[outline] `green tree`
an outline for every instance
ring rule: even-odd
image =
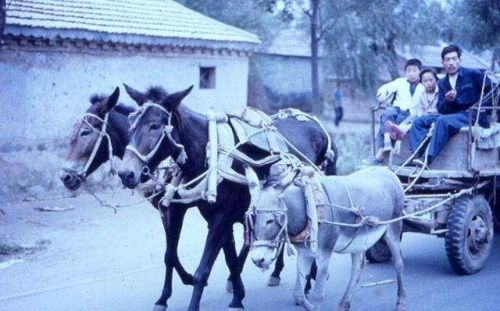
[[[500,0],[450,0],[447,6],[445,24],[443,31],[443,37],[445,41],[454,42],[468,49],[479,51],[490,50],[492,53],[492,70],[494,67],[494,62],[500,60]]]
[[[4,0],[0,0],[0,46],[3,42],[3,35],[5,27],[6,21],[6,1]]]
[[[307,25],[310,38],[311,64],[311,82],[312,108],[314,113],[321,113],[322,106],[320,102],[319,71],[319,55],[320,45],[326,35],[333,29],[344,14],[346,14],[356,6],[356,1],[340,0],[283,0],[279,1],[275,0],[259,0],[258,3],[268,11],[276,13],[285,20],[302,19]]]
[[[281,20],[272,15],[266,7],[260,4],[260,0],[250,0],[246,1],[234,0],[176,0],[185,6],[203,14],[233,26],[244,29],[250,32],[257,34],[262,42],[267,42],[272,39],[276,30],[284,26]]]
[[[326,45],[332,69],[339,76],[347,76],[355,79],[365,90],[370,91],[375,85],[379,73],[378,64],[385,65],[392,78],[399,77],[398,59],[396,51],[398,46],[435,43],[439,37],[439,19],[442,13],[441,5],[436,2],[405,0],[381,0],[359,1],[337,0],[260,0],[259,2],[268,10],[279,10],[282,17],[286,19],[302,19],[310,34],[311,48],[311,63],[313,106],[314,112],[319,112],[319,83],[318,79],[319,51],[319,45]]]
[[[406,45],[413,46],[423,44],[433,44],[437,43],[440,31],[438,19],[443,14],[440,4],[436,2],[427,3],[423,1],[399,0],[374,0],[362,3],[358,2],[348,13],[343,15],[340,20],[325,38],[325,44],[329,48],[333,70],[340,76],[346,76],[352,78],[367,91],[371,92],[376,85],[380,67],[385,66],[393,79],[399,76],[397,49]]]

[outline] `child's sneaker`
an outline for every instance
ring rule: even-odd
[[[361,162],[365,165],[374,166],[378,165],[382,165],[383,164],[383,160],[377,158],[372,156],[373,157],[367,158],[369,159],[365,159]]]

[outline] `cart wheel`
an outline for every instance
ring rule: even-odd
[[[497,190],[497,196],[496,194],[497,199],[496,206],[495,204],[493,215],[495,231],[498,232],[500,232],[500,190]]]
[[[370,248],[365,252],[366,257],[370,263],[383,263],[389,261],[392,257],[392,255],[383,237],[378,241]]]
[[[476,273],[481,270],[490,253],[493,237],[493,217],[488,203],[482,195],[466,196],[457,199],[453,205],[447,220],[447,231],[445,235],[445,245],[448,259],[453,269],[459,274],[466,275]]]

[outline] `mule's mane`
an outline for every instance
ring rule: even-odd
[[[159,86],[152,86],[147,90],[145,94],[147,100],[156,103],[160,103],[168,96],[168,92],[163,88]]]
[[[118,103],[114,108],[113,110],[124,115],[128,115],[136,110],[135,108],[125,105],[121,103]],[[93,94],[89,99],[90,102],[92,106],[93,105],[100,103],[106,99],[108,98],[108,96],[101,94]]]
[[[113,110],[119,113],[126,115],[128,115],[136,111],[136,109],[132,107],[125,105],[121,103],[120,103],[116,105]]]
[[[90,103],[93,105],[101,102],[107,98],[107,96],[102,94],[93,94],[89,99]]]

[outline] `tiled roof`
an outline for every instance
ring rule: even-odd
[[[299,29],[291,28],[289,29],[281,30],[268,46],[262,47],[261,52],[267,54],[283,56],[300,57],[311,57],[311,47],[310,42],[311,42],[309,34],[303,29]],[[320,56],[325,56],[326,54],[320,46]]]
[[[211,41],[219,43],[246,44],[252,45],[260,42],[256,35],[218,21],[187,8],[171,0],[144,0],[140,1],[128,0],[7,0],[6,33],[16,35],[30,35],[50,38],[56,36],[80,39],[100,39],[133,43],[140,42],[143,37],[152,40],[170,39],[179,40]]]

